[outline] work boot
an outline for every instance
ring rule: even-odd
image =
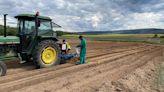
[[[74,63],[77,65],[78,65],[81,63],[79,62]]]
[[[23,64],[27,62],[25,60],[21,60],[20,63],[21,64]]]

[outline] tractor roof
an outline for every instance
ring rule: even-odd
[[[17,18],[21,18],[19,17],[26,18],[35,18],[36,15],[32,14],[20,14],[14,17]],[[51,18],[50,17],[42,16],[38,16],[38,18],[47,20],[51,20]]]

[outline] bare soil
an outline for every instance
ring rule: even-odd
[[[57,65],[53,67],[41,69],[34,69],[33,63],[20,64],[16,61],[11,62],[7,63],[9,69],[6,76],[0,78],[0,92],[154,92],[159,91],[156,86],[155,80],[157,79],[159,66],[163,61],[164,57],[163,52],[164,47],[162,46],[153,45],[140,43],[116,42],[110,42],[90,41],[89,39],[87,47],[87,63],[80,65],[75,65],[78,59],[73,59],[69,61],[69,62],[65,64]],[[71,39],[67,41],[74,47],[80,42],[80,41]],[[74,52],[73,47],[71,52]]]

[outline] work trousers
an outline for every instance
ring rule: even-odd
[[[82,55],[81,57],[80,55],[80,64],[85,64],[86,59],[86,55]]]

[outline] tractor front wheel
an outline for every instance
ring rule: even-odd
[[[0,62],[0,76],[5,76],[6,75],[7,67],[5,63],[1,61]]]
[[[60,58],[59,56],[60,50],[57,44],[52,40],[44,40],[42,41],[37,45],[35,50],[34,52],[33,59],[37,67],[39,67],[43,68],[52,66],[58,64],[60,64]]]

